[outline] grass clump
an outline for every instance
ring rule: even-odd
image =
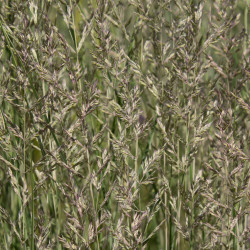
[[[0,192],[0,249],[235,249],[249,249],[249,81],[248,2],[243,0],[233,1],[222,0],[202,1],[99,0],[39,1],[3,0],[0,4]]]

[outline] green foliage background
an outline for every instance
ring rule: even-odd
[[[0,5],[0,240],[0,249],[214,249],[249,249],[249,133],[250,129],[249,80],[249,26],[248,15],[249,1],[239,0],[157,0],[27,0],[1,0]]]

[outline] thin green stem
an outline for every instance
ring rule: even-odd
[[[139,150],[138,143],[138,137],[136,134],[135,147],[135,172],[138,177],[138,181],[140,177],[140,175],[139,177],[138,164],[138,148]],[[138,201],[139,203],[139,209],[141,209],[140,193],[139,191],[139,199],[138,197],[139,201]],[[138,182],[136,185],[136,189],[139,188]]]
[[[97,216],[96,209],[95,201],[94,198],[93,189],[92,182],[90,182],[90,192],[92,203],[93,208],[95,211],[95,216]],[[87,155],[88,169],[88,170],[90,177],[92,174],[90,167],[89,151],[88,150],[86,151]],[[98,250],[100,250],[100,247],[98,235],[97,233],[97,246]]]
[[[177,193],[177,205],[178,203],[177,212],[177,219],[180,223],[181,210],[181,206],[180,191],[180,183],[179,179],[180,171],[179,172],[180,168],[180,141],[178,141],[177,148],[177,156],[178,154],[177,165],[178,173],[177,188],[178,192]],[[179,249],[180,243],[180,234],[177,230],[177,238],[176,236],[177,240],[176,245],[177,249]]]
[[[165,189],[164,195],[165,211],[165,220],[166,218],[165,225],[165,249],[167,250],[168,244],[168,216],[166,207],[167,209],[168,205],[167,193]],[[167,176],[166,169],[166,155],[164,150],[163,160],[164,170],[164,175]]]
[[[32,153],[31,155],[30,163],[31,165],[31,193],[32,191],[31,196],[31,204],[32,208],[31,215],[31,230],[32,228],[31,233],[31,250],[32,250],[36,249],[34,247],[34,220],[35,216],[34,211],[34,173],[32,161]]]
[[[21,175],[23,179],[23,181],[25,180],[26,162],[26,113],[25,104],[25,100],[23,99],[24,112],[23,123],[23,155],[24,159],[23,162],[23,166],[21,166]],[[26,236],[26,227],[25,218],[26,220],[25,211],[25,205],[24,207],[22,202],[23,218],[23,236],[25,240]],[[24,97],[25,95],[25,87],[24,85],[23,89]],[[24,240],[24,248],[25,250],[26,248],[26,244]]]
[[[246,34],[248,34],[248,14],[249,2],[250,1],[246,0],[246,3],[244,11],[244,25]],[[244,54],[246,53],[248,40],[247,37],[247,35],[244,40]]]

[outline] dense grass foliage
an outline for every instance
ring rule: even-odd
[[[250,109],[249,98],[249,45],[248,0],[242,0],[68,0],[1,0],[0,6],[0,249],[176,249],[180,250],[191,249],[249,249],[249,176]]]

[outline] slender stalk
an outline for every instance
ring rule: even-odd
[[[177,153],[178,157],[177,164],[178,173],[177,188],[178,189],[177,196],[178,207],[177,208],[177,218],[178,222],[180,222],[181,216],[181,207],[180,190],[180,177],[179,179],[180,173],[179,171],[180,167],[180,143],[178,140],[177,149]],[[181,248],[180,247],[180,234],[177,230],[176,245],[177,249]]]
[[[75,48],[77,59],[77,63],[79,63],[78,54],[78,44],[77,39],[76,28],[75,19],[75,15],[72,3],[72,0],[70,0],[70,5],[72,12],[73,27],[74,31]]]
[[[96,208],[94,197],[93,191],[92,182],[90,182],[90,191],[92,203],[93,209],[95,209],[95,217],[97,214],[96,215],[96,211],[95,207]],[[86,153],[87,153],[88,169],[89,175],[93,174],[91,172],[90,165],[89,152],[87,149]],[[98,233],[97,236],[97,242],[96,240],[97,244],[97,249],[100,250],[100,246],[99,242]],[[97,233],[97,231],[95,232]]]
[[[190,130],[190,111],[187,118],[187,122],[186,127],[187,128],[186,139],[185,157],[185,161],[187,162],[188,161],[188,157],[190,149],[189,150]],[[189,187],[192,188],[193,176],[193,167],[191,163],[190,165],[190,170],[189,168],[190,173],[190,177],[189,180],[190,180]],[[192,196],[191,207],[191,226],[193,226],[193,222],[194,213],[193,208],[194,210],[193,202],[193,198]],[[194,234],[193,230],[191,230],[190,239],[190,250],[194,249],[193,248],[193,240]]]
[[[77,29],[76,25],[75,16],[77,14],[75,14],[72,2],[72,0],[70,0],[70,4],[72,12],[73,29],[74,31],[74,41],[76,56],[76,60],[78,67],[79,65],[79,55],[78,46],[77,33]],[[81,80],[80,78],[77,82],[79,82],[79,89],[81,92],[82,88],[81,84]],[[76,87],[78,86],[75,86],[75,90],[77,89]],[[74,83],[76,84],[78,83]]]
[[[23,161],[23,165],[21,167],[21,174],[23,181],[25,180],[26,162],[26,112],[25,103],[25,99],[23,98],[24,115],[23,120],[23,156],[24,160]],[[22,202],[23,220],[23,231],[22,233],[25,240],[26,236],[26,227],[25,218],[26,220],[25,211],[25,206],[23,206],[23,202]],[[25,96],[25,84],[23,87],[23,96]],[[26,249],[26,244],[24,240],[24,249]]]
[[[36,249],[34,247],[34,233],[35,235],[34,226],[34,221],[35,217],[34,210],[34,173],[32,159],[32,153],[31,156],[30,162],[31,166],[31,193],[32,191],[31,196],[32,194],[31,199],[31,204],[32,208],[31,215],[31,230],[32,228],[31,233],[31,250],[32,250]]]
[[[135,172],[138,177],[138,181],[140,177],[139,178],[138,163],[138,137],[136,134],[135,145],[136,143],[135,148]],[[140,195],[140,191],[139,193],[139,199],[138,197],[139,201],[139,209],[141,208]],[[136,185],[136,190],[138,187],[138,182]]]
[[[248,16],[249,2],[250,1],[246,0],[244,12],[244,25],[246,34],[248,34]],[[245,55],[247,48],[247,44],[248,42],[247,35],[244,40],[244,46],[243,44],[244,48],[244,52],[243,52]]]
[[[245,4],[244,17],[244,23],[245,31],[247,35],[244,40],[244,55],[246,54],[249,43],[248,36],[248,17],[249,1],[247,0],[245,0]],[[248,226],[248,214],[246,213],[243,220],[243,226],[244,224],[243,229],[246,233],[247,232]],[[247,83],[246,86],[246,92],[249,93],[249,88]],[[242,249],[245,250],[245,246],[244,245]],[[249,184],[248,187],[249,189]],[[243,175],[244,177],[244,174]]]
[[[165,249],[167,250],[168,246],[168,217],[167,210],[166,208],[165,210],[165,220],[166,218],[165,225]],[[167,175],[166,170],[166,155],[164,151],[163,158],[164,172],[165,176]],[[164,202],[165,208],[169,207],[168,206],[168,204],[167,193],[165,189],[164,198]]]

